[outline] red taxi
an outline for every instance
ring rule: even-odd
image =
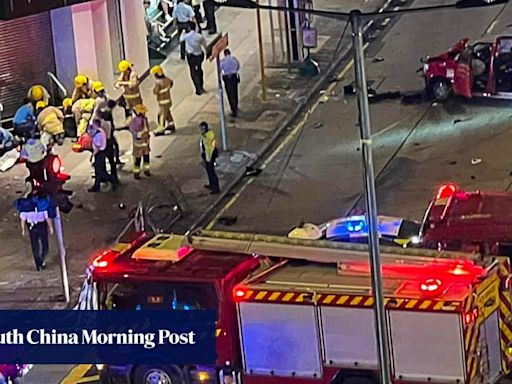
[[[425,79],[426,90],[431,97],[439,101],[444,101],[453,93],[467,98],[478,97],[490,97],[506,99],[512,99],[512,35],[501,35],[499,36],[488,36],[470,44],[467,38],[462,39],[447,51],[439,55],[423,58],[423,75]]]

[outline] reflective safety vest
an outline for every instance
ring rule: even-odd
[[[137,74],[132,70],[128,77],[126,73],[122,73],[119,79],[119,81],[127,82],[131,82],[131,86],[123,86],[124,88],[124,95],[125,99],[133,99],[140,98],[140,93],[139,82]]]
[[[159,106],[168,106],[172,105],[171,95],[170,91],[173,86],[173,80],[167,77],[157,78],[156,77],[155,84],[156,82],[153,92],[156,95]]]

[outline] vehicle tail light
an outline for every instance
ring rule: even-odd
[[[457,192],[458,188],[455,184],[451,183],[447,183],[440,186],[437,191],[436,200],[442,199],[446,199],[450,197]]]
[[[247,288],[243,287],[236,287],[233,291],[233,299],[237,302],[244,301],[242,300],[246,299],[248,292]]]
[[[472,323],[478,318],[479,314],[478,308],[476,308],[472,310],[474,311],[468,312],[463,314],[463,317],[464,325],[468,325]]]
[[[120,253],[116,251],[112,250],[106,250],[95,258],[92,263],[95,268],[106,268],[111,265],[112,262]]]
[[[179,248],[177,252],[178,254],[179,259],[183,258],[189,254],[193,251],[193,248],[185,246],[183,246]]]
[[[433,293],[437,291],[438,291],[442,284],[441,280],[431,278],[426,280],[420,285],[420,289],[424,292],[429,293]]]

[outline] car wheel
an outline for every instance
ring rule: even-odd
[[[170,366],[154,366],[144,365],[136,368],[133,377],[133,384],[183,384],[183,376],[179,370]]]
[[[450,83],[445,79],[433,79],[430,83],[429,88],[429,92],[432,98],[437,101],[444,101],[448,99],[451,93],[452,88]]]

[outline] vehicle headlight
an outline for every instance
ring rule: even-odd
[[[421,243],[421,237],[419,236],[412,236],[410,239],[410,241],[411,243],[416,245]]]
[[[105,364],[96,364],[96,366],[97,370],[101,371],[102,370],[105,368]]]
[[[203,383],[208,381],[210,379],[210,375],[209,372],[205,371],[198,371],[197,373],[197,377],[199,381],[199,382]]]

